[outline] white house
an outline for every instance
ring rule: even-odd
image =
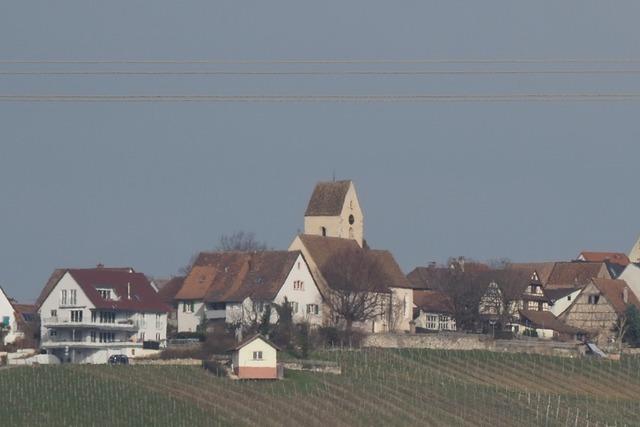
[[[166,345],[167,314],[170,308],[160,300],[144,274],[138,273],[131,269],[105,268],[99,265],[97,268],[56,270],[42,292],[39,301],[38,311],[41,319],[41,349],[60,358],[63,362],[78,363],[106,363],[110,355],[119,354],[135,357],[144,353],[146,349],[157,349]]]
[[[211,322],[224,322],[235,325],[257,323],[269,305],[287,302],[291,305],[293,322],[307,322],[314,327],[322,324],[322,297],[302,253],[284,251],[230,252],[200,253],[175,298],[178,304],[178,332],[196,332],[199,326]],[[273,310],[271,321],[276,322],[277,316]]]
[[[456,322],[453,304],[450,297],[445,292],[430,290],[419,290],[413,289],[413,300],[415,307],[414,320],[417,331],[420,329],[428,331],[456,331]]]
[[[234,374],[243,379],[278,379],[277,358],[277,353],[280,349],[270,342],[264,337],[258,334],[242,342],[232,349],[232,366]]]
[[[33,305],[19,304],[7,295],[0,286],[0,323],[4,336],[3,345],[13,344],[25,338],[25,332],[30,325],[34,325],[37,321],[35,313],[35,308]]]

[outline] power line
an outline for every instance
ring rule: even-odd
[[[156,71],[134,70],[78,70],[56,71],[0,71],[0,76],[294,76],[382,76],[459,75],[605,75],[609,74],[618,75],[631,75],[640,74],[640,69],[593,69],[589,70],[569,69],[560,69],[556,70],[324,70],[302,71],[235,71],[213,70],[186,70],[174,71],[168,70]]]
[[[0,95],[0,102],[145,102],[178,102],[247,103],[338,102],[356,103],[379,102],[517,102],[526,101],[545,102],[568,101],[574,102],[613,101],[633,101],[640,100],[640,93],[522,93],[520,94],[481,94],[477,95],[461,94],[425,94],[403,95],[280,95],[5,95]]]
[[[223,65],[240,64],[625,64],[640,63],[640,59],[634,58],[606,59],[565,58],[561,59],[544,58],[494,59],[487,59],[274,59],[255,59],[243,60],[221,59],[188,59],[184,60],[152,59],[10,59],[0,60],[0,64],[219,64]]]

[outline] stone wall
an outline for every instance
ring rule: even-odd
[[[578,357],[584,353],[583,345],[575,343],[570,343],[531,339],[501,340],[495,340],[485,335],[458,333],[452,332],[450,333],[424,334],[373,334],[366,337],[363,343],[363,347],[391,348],[417,348],[447,350],[480,350],[515,353],[528,353],[569,357]]]

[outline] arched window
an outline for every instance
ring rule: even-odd
[[[326,227],[322,226],[321,229],[321,235],[324,237],[326,237],[327,233]]]

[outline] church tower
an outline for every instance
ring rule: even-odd
[[[304,224],[304,234],[353,239],[362,247],[364,238],[364,218],[353,182],[349,180],[321,182],[316,185],[305,213]]]

